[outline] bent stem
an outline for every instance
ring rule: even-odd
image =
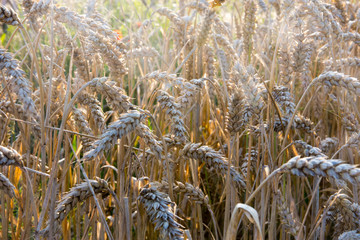
[[[249,197],[245,203],[247,205],[249,205],[252,200],[260,190],[264,187],[267,182],[283,170],[283,167],[280,167],[274,171],[259,185]],[[233,240],[227,237],[229,237],[228,235],[231,231],[232,227],[230,224],[227,229],[227,231],[226,235],[227,235],[225,239],[229,240]],[[240,221],[242,215],[242,211],[237,217],[238,220]],[[236,234],[233,239],[235,240],[236,236]]]

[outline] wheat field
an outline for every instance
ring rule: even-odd
[[[178,0],[87,0],[28,0],[14,1],[6,0],[0,7],[0,21],[2,25],[0,40],[0,239],[77,239],[149,240],[162,239],[225,240],[360,239],[360,151],[360,2],[356,0]]]

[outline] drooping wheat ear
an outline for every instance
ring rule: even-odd
[[[8,78],[6,79],[9,84],[10,91],[15,93],[18,98],[24,106],[24,110],[30,114],[35,119],[37,119],[37,113],[34,102],[31,97],[31,85],[29,81],[24,77],[24,71],[19,68],[19,62],[15,59],[13,59],[12,54],[8,53],[4,49],[0,49],[0,70],[4,70]]]
[[[156,139],[155,135],[152,133],[148,126],[147,126],[142,123],[140,123],[136,128],[136,132],[145,142],[158,159],[161,159],[161,155],[163,150],[161,141],[156,140]]]
[[[50,0],[41,0],[37,2],[34,2],[28,14],[31,15],[36,15],[40,16],[44,15],[49,11],[51,2]]]
[[[77,126],[80,132],[88,135],[93,135],[93,133],[90,127],[88,122],[85,118],[81,110],[78,109],[73,107],[73,117],[75,125]],[[81,136],[81,140],[82,140],[85,152],[90,151],[92,146],[92,139],[84,136]]]
[[[294,100],[288,88],[283,86],[275,86],[273,89],[272,93],[275,101],[284,109],[284,113],[285,117],[291,117],[294,112],[295,108],[295,105]]]
[[[120,51],[126,51],[123,49],[118,49],[116,45],[108,38],[106,38],[102,35],[94,32],[90,32],[92,33],[87,37],[91,44],[88,44],[86,49],[88,54],[100,53],[101,56],[109,67],[112,79],[113,80],[119,81],[123,75],[127,74],[128,70],[124,56],[124,53]]]
[[[59,202],[56,207],[55,212],[54,223],[55,235],[60,229],[61,223],[67,216],[73,208],[75,208],[78,203],[80,203],[93,196],[87,181],[83,183],[79,184],[72,188],[70,190]],[[101,194],[101,198],[106,198],[111,192],[107,182],[103,179],[98,178],[95,180],[88,180],[93,189],[95,194]],[[49,237],[50,229],[49,222],[44,230],[40,230],[40,234],[45,237]]]
[[[341,66],[348,67],[360,67],[360,58],[354,57],[349,57],[347,58],[343,58],[336,60],[334,64],[333,63],[334,62],[333,59],[327,60],[324,63],[327,69],[330,69],[335,67],[335,66],[338,68],[334,68],[340,70]],[[336,65],[334,66],[332,65]]]
[[[17,166],[21,168],[24,166],[23,162],[22,157],[17,151],[13,149],[8,147],[0,146],[0,165],[3,166],[7,166],[12,165]]]
[[[335,151],[339,143],[339,142],[338,138],[334,137],[330,138],[328,137],[321,141],[319,145],[320,150],[325,154],[329,156],[330,154],[331,153]]]
[[[174,203],[170,199],[167,194],[156,190],[156,188],[147,185],[142,188],[139,194],[138,201],[143,207],[145,209],[146,213],[150,220],[155,226],[155,230],[159,230],[161,239],[179,240],[183,239],[183,232],[182,227],[176,220],[177,216],[173,213],[174,209],[173,210]]]
[[[115,110],[121,112],[125,112],[132,108],[133,108],[133,104],[130,103],[130,98],[127,96],[122,88],[116,86],[116,83],[112,81],[106,81],[109,79],[105,77],[101,78],[96,78],[92,80],[94,82],[89,86],[95,91],[105,96],[106,99],[109,105]]]
[[[155,71],[145,75],[142,79],[144,81],[146,81],[155,80],[159,82],[170,83],[177,86],[182,88],[184,84],[187,81],[183,78],[175,76],[177,75],[175,74],[169,74],[166,72]]]
[[[360,233],[357,233],[357,230],[355,230],[351,231],[343,232],[338,238],[338,240],[355,240],[360,239]]]
[[[233,60],[237,60],[239,56],[238,56],[236,51],[232,45],[229,41],[229,40],[224,37],[224,36],[219,34],[215,34],[215,38],[218,45],[222,47],[227,55],[231,57]]]
[[[286,172],[289,172],[295,175],[302,177],[311,176],[315,176],[328,177],[334,179],[339,182],[344,181],[350,182],[355,185],[360,183],[360,169],[356,165],[352,165],[345,163],[341,160],[337,159],[327,159],[323,157],[312,156],[308,157],[300,158],[300,156],[296,156],[281,166],[281,169]]]
[[[180,16],[173,11],[165,7],[163,7],[155,11],[161,15],[165,16],[174,24],[178,31],[182,29],[185,24],[185,23],[180,17]]]
[[[325,25],[326,24],[331,28],[333,33],[337,36],[342,33],[342,30],[340,24],[336,21],[331,13],[327,10],[322,1],[317,0],[313,0],[312,2],[314,5],[313,4],[315,12],[316,11],[320,11],[322,13],[317,15],[319,15],[322,17],[322,21],[326,21]]]
[[[353,77],[348,76],[342,73],[332,71],[326,72],[325,72],[320,75],[312,81],[318,81],[319,83],[323,83],[331,87],[332,86],[340,86],[345,88],[349,91],[352,92],[357,95],[360,95],[360,83],[358,79]]]
[[[235,182],[238,187],[245,187],[246,185],[243,178],[237,170],[231,164],[230,166],[228,160],[219,152],[214,150],[210,147],[206,146],[201,146],[201,143],[187,143],[181,151],[180,155],[188,158],[192,158],[201,161],[205,162],[207,164],[208,168],[212,168],[219,174],[226,176],[229,167],[230,167],[230,172],[231,179]]]
[[[10,25],[18,26],[21,22],[16,13],[11,9],[9,9],[2,5],[0,5],[0,22]]]
[[[160,104],[161,108],[166,110],[166,114],[168,115],[171,122],[173,123],[171,127],[174,135],[177,139],[178,141],[183,143],[186,141],[187,137],[187,133],[184,122],[182,118],[182,114],[180,110],[180,106],[176,101],[174,97],[170,96],[167,92],[161,91],[159,91],[159,95],[157,99]]]
[[[297,149],[303,155],[307,157],[310,156],[326,157],[326,155],[322,153],[322,152],[319,148],[315,147],[312,146],[301,140],[297,140],[294,142]]]
[[[228,112],[226,120],[226,125],[228,132],[232,135],[234,135],[241,130],[241,129],[244,125],[243,113],[244,105],[244,94],[242,90],[236,88],[232,95],[231,95],[229,104],[228,108]]]
[[[194,2],[189,3],[184,7],[194,9],[197,11],[201,13],[205,12],[210,7],[208,3],[209,2],[192,1]]]
[[[190,200],[196,203],[204,204],[207,206],[209,203],[208,197],[206,196],[200,188],[196,187],[189,183],[184,183],[177,181],[176,180],[173,184],[173,191],[178,194],[182,193],[186,195],[185,196],[189,197]],[[159,191],[164,192],[168,192],[169,190],[169,183],[166,181],[162,181],[160,182],[154,182],[150,183],[150,185],[156,187]]]
[[[145,116],[138,111],[132,110],[127,113],[120,114],[119,120],[112,123],[101,136],[99,140],[95,141],[94,144],[95,148],[89,151],[84,155],[83,160],[85,161],[94,159],[98,156],[104,151],[110,150],[117,140],[122,138],[125,135],[135,130]]]
[[[60,23],[55,21],[54,24],[54,31],[57,35],[59,38],[61,42],[66,48],[71,49],[73,46],[74,45],[73,40],[71,36],[63,24]],[[75,51],[74,53],[74,58],[75,56]]]
[[[215,16],[215,11],[212,9],[208,9],[204,17],[199,31],[197,36],[196,43],[199,46],[197,47],[202,47],[206,42],[209,34],[211,31],[211,27],[214,19],[216,15]]]
[[[283,198],[280,196],[282,195],[278,196],[278,201],[277,208],[281,223],[287,233],[288,233],[295,237],[297,236],[301,226],[299,222],[295,220],[293,213],[291,212]]]
[[[188,82],[184,82],[183,85],[181,93],[182,95],[177,98],[177,101],[180,105],[182,109],[186,109],[193,105],[195,98],[197,94],[203,87],[206,79],[204,78],[200,78],[202,79],[193,79]]]
[[[91,114],[92,119],[99,132],[102,132],[102,130],[105,126],[105,119],[103,111],[100,103],[97,99],[86,93],[82,93],[84,94],[79,95],[77,101],[78,99],[78,102],[85,106],[87,106]]]
[[[7,177],[5,177],[1,172],[0,175],[0,190],[4,191],[9,197],[13,198],[15,195],[15,186],[11,183]]]
[[[254,0],[246,0],[244,6],[245,10],[243,30],[244,46],[245,52],[243,52],[247,55],[245,55],[246,63],[249,59],[253,48],[253,36],[255,32],[256,20],[256,11],[257,9]]]
[[[342,218],[343,218],[345,223],[349,226],[350,229],[359,228],[360,226],[360,205],[352,201],[350,197],[348,195],[344,194],[335,194],[331,196],[329,200],[334,200],[334,206],[332,206],[331,210],[335,211],[341,214]]]

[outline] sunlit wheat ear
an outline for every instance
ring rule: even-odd
[[[234,60],[237,60],[239,56],[238,56],[236,51],[232,45],[226,37],[223,36],[225,35],[215,34],[215,38],[218,45],[224,49],[225,53],[229,56]]]
[[[160,104],[161,108],[166,110],[166,114],[168,115],[170,120],[172,124],[171,128],[174,135],[177,139],[178,141],[183,143],[186,141],[187,137],[187,133],[184,122],[182,118],[183,116],[180,110],[180,106],[176,101],[174,97],[170,96],[167,92],[161,91],[160,91],[157,99]]]
[[[160,141],[156,140],[156,138],[155,136],[147,126],[142,123],[140,123],[136,128],[136,132],[145,142],[151,150],[153,154],[155,154],[158,159],[161,159],[162,151],[163,151],[162,144]]]
[[[342,73],[333,71],[328,71],[330,72],[325,72],[323,73],[313,80],[314,81],[325,84],[331,87],[332,86],[340,86],[355,94],[356,95],[360,96],[360,83],[358,79],[353,77],[348,76]]]
[[[0,146],[0,165],[3,166],[7,166],[12,165],[17,166],[22,168],[24,166],[23,162],[22,157],[17,151],[11,148]]]
[[[202,78],[200,79],[193,79],[189,81],[191,82],[184,82],[182,86],[182,90],[181,93],[182,95],[177,98],[177,101],[180,105],[182,109],[186,109],[190,107],[194,104],[196,97],[197,93],[199,93],[203,87],[206,79]]]
[[[127,74],[128,70],[124,56],[122,51],[126,51],[123,49],[118,49],[116,45],[112,43],[110,39],[104,37],[104,36],[97,33],[91,32],[87,39],[92,43],[87,45],[87,50],[89,54],[99,53],[108,66],[110,71],[112,80],[120,81],[118,80],[126,74]]]
[[[227,159],[220,153],[207,146],[201,146],[201,143],[189,143],[185,145],[180,154],[185,157],[194,159],[205,162],[209,169],[213,168],[217,173],[223,175],[221,176],[226,176],[228,171],[229,163]],[[243,178],[240,174],[234,167],[235,166],[230,165],[230,176],[233,182],[239,187],[245,187],[246,185]]]
[[[55,210],[55,218],[54,227],[56,234],[60,230],[61,222],[65,219],[72,209],[76,207],[77,204],[82,202],[93,196],[89,187],[88,182],[83,182],[70,189],[70,191],[65,195],[62,198],[58,203]],[[110,193],[109,187],[107,182],[102,179],[98,178],[95,180],[88,180],[93,189],[95,194],[101,194],[101,198],[106,198]],[[49,237],[50,229],[49,222],[44,230],[40,230],[40,234],[45,237]]]
[[[49,11],[50,7],[51,1],[45,0],[41,0],[37,2],[35,2],[33,3],[29,12],[29,15],[36,15],[40,16],[45,14]]]
[[[84,161],[92,160],[100,155],[104,151],[110,150],[115,144],[118,139],[120,139],[127,134],[135,130],[137,126],[141,123],[145,116],[138,111],[132,110],[127,113],[121,114],[118,120],[112,123],[101,136],[100,139],[94,142],[94,148],[86,153],[83,158]]]
[[[256,24],[256,10],[257,10],[256,6],[255,1],[251,0],[246,0],[244,8],[245,8],[245,12],[243,21],[244,21],[243,29],[243,33],[245,54],[245,61],[248,61],[251,55],[252,50],[254,46],[253,45],[253,36],[255,32]]]
[[[347,58],[343,58],[336,60],[334,66],[333,65],[334,60],[332,59],[327,60],[324,62],[326,69],[334,69],[335,65],[336,67],[337,66],[336,70],[340,71],[342,66],[345,67],[360,67],[360,58],[354,57],[349,57]]]
[[[104,114],[99,101],[94,97],[86,93],[79,95],[78,100],[78,102],[85,106],[87,106],[89,111],[90,111],[92,119],[99,132],[105,127],[105,119]]]
[[[165,239],[178,240],[183,239],[183,232],[182,227],[176,220],[178,217],[173,213],[174,209],[173,210],[174,203],[170,199],[167,194],[163,193],[148,185],[147,185],[141,189],[138,199],[138,201],[144,209],[151,222],[155,225],[155,230],[159,230],[161,239]]]
[[[106,99],[108,103],[113,109],[121,112],[125,112],[130,109],[133,108],[133,104],[130,103],[130,99],[125,93],[123,89],[115,85],[115,82],[110,81],[106,81],[109,79],[107,78],[96,78],[92,80],[94,82],[89,86],[95,91],[103,95]]]
[[[21,101],[24,106],[24,110],[30,114],[35,119],[37,119],[37,113],[34,102],[31,97],[31,84],[24,76],[25,72],[19,68],[19,62],[15,59],[13,59],[12,54],[7,52],[3,49],[0,49],[0,68],[5,74],[7,78],[5,79],[8,84],[10,91],[16,94],[17,98]]]
[[[87,120],[85,118],[81,110],[74,108],[73,109],[73,117],[75,124],[80,132],[90,136],[93,135],[92,131]],[[84,149],[86,151],[87,151],[91,150],[92,140],[93,139],[83,136],[81,136],[81,139],[83,143]]]
[[[177,29],[177,30],[182,29],[185,23],[180,17],[180,16],[173,11],[165,7],[163,7],[155,11],[161,15],[165,16],[174,24]]]
[[[10,25],[18,26],[21,22],[16,13],[11,9],[9,9],[2,5],[0,5],[0,22]]]
[[[293,174],[301,177],[312,176],[318,176],[332,178],[338,181],[346,181],[352,184],[356,185],[360,183],[360,169],[356,165],[352,165],[345,163],[341,160],[337,159],[327,159],[323,157],[312,156],[310,157],[300,158],[300,156],[296,156],[283,165],[282,165],[281,169],[286,172],[289,172]]]
[[[0,189],[10,197],[12,197],[11,198],[15,196],[15,186],[11,183],[7,177],[5,177],[1,172],[0,175]]]
[[[211,9],[208,9],[203,19],[203,21],[200,27],[196,41],[196,42],[198,46],[199,47],[203,46],[206,42],[209,34],[211,32],[211,28],[215,15],[215,11]]]

